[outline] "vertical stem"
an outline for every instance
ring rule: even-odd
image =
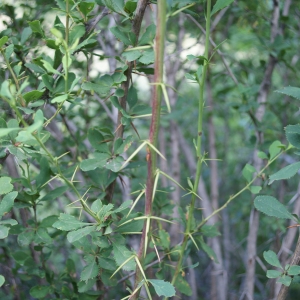
[[[300,237],[299,235],[295,251],[294,252],[291,263],[290,264],[291,266],[296,265],[298,265],[300,261]],[[288,293],[289,287],[282,285],[278,296],[277,299],[278,300],[285,300]]]
[[[198,119],[198,126],[197,149],[197,161],[196,176],[194,184],[191,202],[188,213],[188,220],[183,241],[180,252],[180,257],[172,280],[172,284],[174,284],[182,267],[184,252],[186,248],[189,237],[189,234],[191,234],[192,217],[194,213],[195,204],[196,196],[200,179],[203,160],[201,152],[202,142],[203,115],[204,101],[204,88],[207,69],[208,65],[208,61],[204,60],[204,62],[202,75],[199,84],[199,96]],[[211,9],[211,0],[207,0],[207,5],[206,29],[205,50],[204,57],[208,60],[209,40],[210,31]]]
[[[65,79],[65,92],[67,95],[68,91],[68,62],[69,48],[68,44],[69,38],[69,0],[66,0],[66,20],[65,35],[65,39],[66,47],[65,52],[66,62]]]
[[[155,83],[156,83],[152,101],[152,118],[149,133],[149,142],[157,149],[159,127],[160,123],[160,118],[162,94],[162,90],[161,85],[163,82],[164,51],[164,46],[166,27],[166,0],[162,0],[157,3],[158,8],[157,13],[157,24],[155,44],[155,62],[154,67],[155,71],[154,78]],[[148,170],[146,190],[145,216],[151,216],[152,210],[152,200],[155,175],[157,168],[157,154],[152,148],[148,147],[147,149],[148,155]],[[146,239],[149,230],[147,230],[147,222],[145,222],[142,234],[139,251],[138,252],[138,257],[142,265],[143,264],[145,249],[147,248]],[[135,281],[135,288],[142,279],[142,275],[139,269],[137,267]],[[138,293],[135,293],[130,299],[138,299]]]
[[[14,72],[12,68],[8,59],[6,58],[4,50],[1,50],[1,53],[3,57],[7,67],[10,72],[10,74],[11,74],[16,85],[17,90],[19,93],[20,89],[19,83],[17,77]],[[26,102],[23,97],[21,93],[20,94],[21,105],[24,107],[26,106]]]
[[[69,0],[66,0],[66,21],[65,34],[65,38],[66,44],[68,47],[69,33]]]

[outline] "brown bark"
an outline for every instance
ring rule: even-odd
[[[159,149],[161,153],[164,157],[167,157],[166,152],[167,142],[166,144],[165,131],[162,127],[159,133]],[[169,169],[167,160],[165,160],[161,157],[159,157],[159,164],[160,168],[164,173],[168,173],[170,171],[168,171]],[[168,179],[164,176],[159,177],[161,178],[162,187],[166,188],[168,185]]]
[[[136,37],[136,44],[138,40],[142,22],[146,8],[148,4],[148,0],[141,0],[137,2],[137,7],[135,12],[135,16],[132,23],[132,30]],[[127,64],[128,68],[125,73],[124,73],[126,77],[126,81],[122,83],[121,87],[124,91],[124,96],[119,99],[120,106],[125,110],[126,110],[127,97],[130,84],[132,77],[133,62],[128,62]],[[121,118],[123,117],[122,113],[119,110],[118,114],[116,130],[115,139],[123,137],[124,127],[121,122]],[[115,180],[107,187],[106,191],[106,195],[105,199],[109,202],[111,202],[113,197],[115,186]]]

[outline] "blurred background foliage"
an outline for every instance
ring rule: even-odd
[[[299,1],[292,1],[288,16],[282,15],[285,1],[280,1],[280,34],[270,43],[273,1],[247,1],[239,0],[214,16],[211,37],[221,53],[215,52],[209,69],[208,82],[211,102],[206,101],[203,140],[203,149],[210,157],[209,128],[213,123],[215,141],[213,145],[218,158],[217,167],[218,206],[224,204],[229,197],[244,187],[246,182],[242,175],[242,170],[246,163],[253,163],[253,154],[257,145],[256,130],[264,133],[263,143],[257,147],[268,155],[268,149],[273,141],[278,140],[287,145],[284,130],[285,125],[299,123],[299,105],[296,100],[275,91],[287,86],[299,87],[300,5]],[[187,187],[187,178],[194,176],[190,154],[195,156],[193,141],[197,135],[197,109],[198,87],[184,75],[196,73],[201,61],[187,59],[187,55],[203,55],[204,36],[197,24],[204,26],[205,21],[203,1],[198,1],[195,6],[169,18],[167,26],[165,65],[165,79],[177,90],[168,89],[172,110],[171,114],[163,113],[158,147],[167,159],[166,163],[160,159],[160,168]],[[14,54],[11,61],[13,67],[20,65],[29,82],[26,91],[42,89],[41,75],[45,73],[41,63],[42,59],[53,63],[53,68],[58,68],[61,60],[49,30],[55,26],[59,31],[65,22],[65,15],[61,8],[65,1],[14,1],[2,0],[0,7],[0,37],[8,35],[10,43],[14,44]],[[54,293],[56,299],[72,299],[74,290],[68,285],[76,285],[76,280],[84,266],[81,245],[70,244],[64,234],[58,234],[56,229],[49,230],[53,243],[47,246],[41,256],[50,256],[39,260],[38,268],[30,272],[24,270],[21,255],[22,245],[15,236],[22,231],[22,224],[11,227],[9,238],[1,241],[0,264],[1,273],[7,276],[7,283],[0,290],[0,299],[36,299],[29,292],[39,279],[42,283],[46,276],[53,276],[53,283],[61,293]],[[90,157],[91,146],[88,138],[88,129],[95,126],[106,127],[113,133],[116,129],[117,108],[106,100],[106,96],[77,88],[72,103],[65,103],[60,113],[46,129],[52,135],[45,145],[57,157],[71,151],[59,161],[65,176],[71,177],[78,163]],[[223,259],[223,274],[228,281],[226,299],[243,299],[247,261],[246,245],[253,204],[253,195],[247,190],[228,206],[218,217],[218,227],[221,235],[219,240]],[[114,36],[110,30],[115,25],[121,26],[123,32],[131,32],[131,21],[115,13],[109,13],[98,22],[93,40],[79,52],[75,54],[70,70],[83,81],[96,81],[104,74],[112,75],[116,69],[124,66],[123,43]],[[287,230],[287,221],[271,219],[261,214],[257,240],[257,252],[254,299],[274,299],[275,282],[265,277],[266,267],[262,257],[263,250],[271,249],[278,253]],[[191,247],[190,257],[197,267],[186,271],[186,278],[196,295],[192,296],[188,289],[182,289],[182,299],[218,299],[214,294],[213,263],[206,254]],[[135,199],[130,193],[141,189],[146,179],[146,152],[142,149],[134,163],[125,169],[115,188],[114,204],[117,208],[124,200]],[[148,83],[153,82],[153,66],[151,62],[144,64],[136,62],[132,76],[133,84],[129,97],[141,107],[129,108],[132,115],[149,113],[152,88]],[[77,188],[82,194],[89,188],[89,202],[104,196],[105,189],[117,177],[107,169],[98,169],[79,173]],[[174,203],[179,205],[184,213],[190,196],[174,195],[174,184],[166,178],[159,183],[159,189],[165,189],[169,193],[159,193],[155,200],[154,209],[158,216],[172,215]],[[277,182],[270,186],[263,182],[263,194],[274,195],[292,211],[299,200],[299,176],[290,180]],[[51,201],[43,201],[38,208],[37,219],[41,221],[65,211],[75,214],[79,211],[67,205],[76,198],[64,191]],[[277,63],[272,73],[265,113],[262,122],[252,122],[258,108],[257,97],[270,54],[276,58]],[[73,21],[82,27],[75,29],[85,31],[90,20],[103,12],[105,2],[89,0],[84,2],[93,5],[92,11],[85,14],[84,8],[75,10]],[[149,117],[132,119],[134,126],[126,126],[125,132],[134,136],[135,140],[127,156],[139,146],[137,139],[147,139],[149,124]],[[30,163],[18,158],[12,161],[19,175],[27,165],[32,179],[38,179],[41,164],[32,157]],[[267,170],[266,177],[288,164],[297,160],[297,156],[286,153]],[[47,90],[42,97],[38,106],[47,118],[54,114],[55,109]],[[141,33],[155,20],[156,5],[149,3],[143,20]],[[210,160],[202,173],[204,188],[210,198],[212,193]],[[1,116],[7,123],[15,115],[5,102],[1,100],[0,111]],[[107,299],[120,299],[126,296],[125,291],[115,287],[106,291]],[[9,73],[1,57],[0,83],[9,78]],[[296,299],[300,294],[299,284],[292,284],[289,299]],[[33,32],[29,22],[39,20],[44,33]],[[9,170],[9,163],[3,162],[1,175],[15,177]],[[130,234],[127,243],[137,251],[138,238]],[[41,191],[43,195],[60,186],[62,182],[58,181]],[[228,73],[222,61],[222,56],[236,79],[236,84]],[[81,294],[78,299],[98,299],[91,293]],[[33,219],[33,209],[25,207],[28,220]],[[169,1],[169,10],[177,6],[180,1]],[[17,220],[22,217],[18,209],[14,208],[13,214]],[[45,261],[51,271],[42,276]],[[40,250],[32,245],[30,249],[34,258],[34,252]],[[138,203],[137,210],[143,211],[142,203]],[[280,251],[293,251],[294,246]],[[196,206],[203,209],[201,199]],[[29,115],[28,122],[32,119],[25,109],[23,115]],[[174,158],[180,166],[174,168]],[[107,285],[114,285],[107,277]],[[44,299],[53,299],[50,294]],[[37,110],[34,104],[30,109]],[[201,218],[199,210],[196,217]],[[20,183],[16,180],[18,190]]]

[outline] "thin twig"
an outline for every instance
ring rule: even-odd
[[[227,71],[230,76],[236,85],[238,85],[238,81],[233,73],[230,68],[225,58],[223,53],[218,49],[216,51],[220,56]],[[205,36],[206,32],[205,29],[199,24],[195,18],[190,15],[187,15],[187,17],[191,19],[200,29],[203,33]],[[215,43],[211,37],[209,37],[209,40],[211,44],[215,47],[217,47],[216,43]]]

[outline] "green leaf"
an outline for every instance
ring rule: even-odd
[[[45,74],[43,73],[45,73],[45,70],[41,67],[36,64],[32,63],[26,63],[25,66],[29,69],[37,73]]]
[[[17,131],[21,129],[19,128],[0,128],[0,138],[9,134],[10,133],[14,131]]]
[[[3,239],[7,237],[8,236],[9,228],[5,226],[1,225],[0,226],[0,239]]]
[[[51,171],[48,161],[46,157],[42,157],[39,163],[40,163],[40,172],[35,178],[36,182],[36,186],[39,187],[40,187],[47,182],[50,178],[52,172]]]
[[[6,194],[12,191],[14,187],[13,186],[11,183],[11,180],[13,180],[9,177],[1,177],[0,180],[0,195]]]
[[[94,148],[99,151],[104,152],[109,152],[108,146],[106,142],[107,142],[103,135],[102,134],[100,129],[96,127],[91,127],[93,128],[89,128],[88,133],[88,139],[93,147]]]
[[[124,90],[120,88],[116,89],[116,90],[114,95],[118,97],[123,97],[124,95]]]
[[[0,48],[2,48],[8,40],[8,36],[3,36],[0,40]]]
[[[142,64],[146,64],[146,65],[154,63],[155,57],[155,55],[153,49],[149,49],[144,51],[142,56],[139,59],[139,60]]]
[[[69,51],[68,53],[64,55],[62,59],[63,68],[66,72],[71,65],[72,63],[72,61]]]
[[[43,36],[44,36],[44,32],[42,28],[39,20],[34,20],[36,21],[29,22],[29,25],[32,31],[33,32],[41,34]]]
[[[281,276],[282,274],[282,272],[275,270],[267,270],[266,276],[269,278],[276,278]]]
[[[130,222],[117,228],[116,230],[117,232],[127,234],[131,232],[140,232],[142,229],[144,224],[144,220],[142,219],[143,220],[138,220]],[[128,218],[121,220],[120,224],[128,220]]]
[[[253,177],[253,173],[257,171],[256,170],[252,165],[248,164],[246,164],[242,171],[242,174],[247,181],[248,182],[250,182],[251,181]]]
[[[175,284],[176,289],[178,289],[178,291],[188,296],[192,296],[192,290],[187,281],[183,278],[181,274],[179,274],[176,280],[174,286]]]
[[[21,251],[16,251],[11,254],[13,258],[16,262],[22,266],[29,258],[30,260],[30,256],[25,252]]]
[[[10,45],[6,47],[5,52],[5,57],[8,61],[10,57],[14,51],[14,46],[15,45],[11,44]]]
[[[85,32],[85,27],[82,25],[78,25],[74,26],[70,32],[69,37],[69,41],[70,45],[73,45],[78,38],[80,39],[80,38],[84,36]]]
[[[251,192],[251,193],[256,194],[257,194],[261,191],[262,187],[260,186],[250,186],[250,188],[249,188]]]
[[[22,32],[21,35],[21,44],[24,44],[30,36],[32,33],[32,29],[29,27],[25,27]],[[1,48],[1,44],[0,46]]]
[[[136,60],[140,57],[142,56],[142,52],[137,50],[133,50],[131,51],[127,51],[122,53],[122,56],[129,62]]]
[[[45,227],[43,228],[52,227],[53,224],[58,220],[58,216],[52,215],[51,216],[44,218],[39,225],[40,228]]]
[[[112,80],[114,85],[118,85],[118,84],[123,82],[127,80],[127,78],[124,74],[125,70],[126,71],[128,67],[127,65],[122,68],[117,68],[114,73],[111,77]]]
[[[108,160],[108,162],[103,166],[106,168],[114,172],[119,172],[122,167],[124,162],[124,158],[122,156],[118,156],[116,157]]]
[[[117,27],[111,27],[110,30],[116,38],[122,42],[127,46],[131,45],[132,44],[129,38],[128,39],[128,35],[120,30],[119,27],[115,26]]]
[[[68,231],[75,230],[81,228],[85,226],[91,225],[91,223],[85,223],[80,221],[72,215],[61,213],[59,217],[59,220],[53,224],[53,227],[59,229],[63,231]]]
[[[297,174],[297,173],[300,169],[300,162],[298,162],[287,166],[282,169],[269,177],[269,185],[273,183],[274,181],[279,180],[288,179],[292,177]]]
[[[42,80],[44,84],[48,90],[53,91],[54,81],[54,79],[52,78],[53,77],[47,74],[43,74],[42,76]]]
[[[54,94],[64,94],[65,90],[65,84],[66,86],[65,79],[62,75],[57,81],[56,84],[55,89],[53,91]],[[70,92],[70,88],[72,84],[73,84],[76,79],[76,75],[74,73],[70,72],[68,74],[68,82],[67,87],[68,85],[68,89]]]
[[[291,282],[292,282],[292,278],[290,276],[284,275],[276,282],[281,283],[286,286],[290,286]]]
[[[4,219],[6,220],[2,220],[1,219],[0,224],[8,225],[6,224],[13,226],[18,224],[18,222],[14,219]]]
[[[21,247],[27,246],[32,242],[33,242],[35,234],[34,230],[24,230],[23,232],[19,234],[17,239],[18,243]]]
[[[194,74],[186,73],[185,74],[185,78],[193,81],[197,82],[197,78],[196,77],[194,72]]]
[[[142,46],[143,45],[153,44],[152,43],[155,37],[156,33],[156,25],[152,24],[147,27],[145,32],[140,39],[138,45]]]
[[[111,88],[111,85],[106,85],[102,83],[101,82],[96,84],[97,83],[95,83],[87,82],[83,83],[82,86],[81,86],[83,90],[94,91],[101,97],[105,97],[109,92]]]
[[[108,8],[117,13],[127,16],[127,14],[124,10],[124,0],[103,0],[103,1]]]
[[[276,90],[275,92],[284,94],[295,98],[299,100],[300,100],[300,88],[296,87],[292,87],[291,86],[287,87],[282,88],[284,89]]]
[[[2,200],[0,204],[0,217],[4,216],[4,215],[10,211],[14,204],[14,200],[17,196],[18,194],[19,193],[14,191],[7,194]]]
[[[95,285],[97,278],[92,278],[94,279],[90,279],[86,281],[81,281],[77,282],[77,285],[79,293],[84,293],[89,291],[92,290],[94,285]]]
[[[209,237],[213,237],[221,235],[219,231],[218,230],[216,223],[215,225],[205,225],[201,227],[201,233],[205,236]]]
[[[27,159],[27,157],[25,153],[24,154],[24,149],[10,145],[12,146],[8,146],[7,149],[8,150],[10,154],[14,155],[18,160],[23,160]]]
[[[42,60],[40,61],[42,62],[45,69],[46,69],[48,73],[53,74],[61,75],[62,74],[55,69],[53,67],[48,61]]]
[[[52,99],[51,102],[52,103],[59,103],[63,102],[68,99],[69,94],[68,96],[68,94],[63,94],[65,95],[58,96]]]
[[[257,196],[254,201],[254,205],[256,209],[264,213],[269,216],[272,216],[278,218],[295,220],[292,214],[288,212],[288,211],[285,206],[281,203],[275,198],[271,196]]]
[[[130,114],[129,116],[128,113],[123,109],[119,103],[119,101],[117,97],[116,96],[112,96],[111,98],[110,96],[110,100],[113,105],[117,108],[118,108],[118,110],[122,112],[123,116],[127,118],[130,118]]]
[[[40,299],[45,297],[51,292],[52,288],[49,286],[35,286],[30,289],[30,294],[32,297]]]
[[[132,205],[133,201],[131,200],[127,200],[121,204],[118,208],[114,210],[114,213],[118,213],[126,209]]]
[[[40,227],[37,231],[36,233],[34,242],[37,244],[46,244],[46,245],[54,243],[48,232],[46,228]]]
[[[134,12],[137,6],[137,2],[135,1],[127,1],[125,4],[124,11],[130,14],[132,14]]]
[[[163,248],[164,249],[169,249],[170,245],[170,237],[169,233],[164,230],[159,230],[158,234],[159,238],[159,243]]]
[[[270,145],[269,150],[270,156],[270,160],[272,160],[276,155],[280,153],[281,149],[280,148],[281,146],[285,146],[279,141],[275,141]]]
[[[134,107],[138,100],[138,97],[136,87],[135,89],[133,85],[130,86],[132,87],[130,87],[128,92],[127,101],[130,107],[130,108]]]
[[[98,275],[99,268],[96,262],[95,258],[90,260],[89,261],[87,265],[86,265],[81,273],[80,281],[81,280],[82,280],[86,281],[95,277]]]
[[[49,192],[47,192],[47,194],[39,200],[42,201],[51,201],[49,200],[53,201],[55,200],[62,195],[68,190],[68,187],[66,186],[63,186],[59,187]]]
[[[0,287],[4,284],[5,280],[4,276],[0,275]]]
[[[113,241],[113,249],[114,257],[115,261],[118,266],[122,265],[127,259],[133,255],[134,254],[125,247],[125,246],[120,244],[120,243]],[[136,267],[136,263],[133,259],[129,261],[121,268],[127,271],[130,271],[135,269]]]
[[[94,231],[96,228],[96,226],[89,226],[82,228],[75,231],[70,232],[67,234],[67,238],[70,243],[72,243],[78,240]]]
[[[24,94],[23,93],[23,97],[27,104],[31,102],[33,102],[40,99],[43,94],[44,94],[44,90],[38,91],[40,90],[35,90],[28,92]]]
[[[130,147],[133,142],[133,136],[129,135],[131,136],[128,136],[125,140],[120,146],[115,149],[114,153],[117,155],[121,154],[127,151]]]
[[[108,216],[109,216],[113,213],[112,208],[113,210],[113,204],[109,203],[111,204],[103,205],[100,206],[102,207],[98,210],[96,210],[97,215],[102,222],[106,220]],[[100,201],[99,199],[98,201]]]
[[[86,16],[92,11],[94,7],[94,3],[88,2],[80,2],[78,6],[81,12]]]
[[[7,126],[6,121],[2,118],[0,118],[0,129],[3,128],[7,128]]]
[[[295,275],[299,275],[300,273],[300,266],[296,265],[292,265],[294,266],[290,266],[290,268],[288,270],[288,275],[295,276]]]
[[[165,280],[152,279],[148,279],[148,283],[149,281],[153,286],[158,296],[172,297],[175,296],[175,289],[173,285],[169,282],[163,281]]]
[[[266,155],[267,154],[261,151],[258,151],[257,156],[262,159],[268,159],[268,156]]]
[[[110,157],[110,155],[106,153],[94,153],[95,158],[91,159],[88,159],[84,160],[80,163],[80,167],[82,171],[87,171],[94,170],[97,168],[103,168],[108,161],[108,160]]]
[[[91,36],[87,38],[83,42],[79,43],[75,49],[72,49],[72,52],[77,51],[80,49],[85,48],[83,47],[87,48],[95,46],[97,42],[96,40],[91,38],[91,37],[92,36],[94,35],[89,35]]]
[[[217,12],[218,11],[222,9],[231,4],[234,0],[217,0],[217,1],[213,8],[211,12],[211,16]]]
[[[57,39],[62,40],[63,38],[62,32],[56,28],[54,28],[50,29],[51,32]]]
[[[265,260],[271,265],[279,268],[282,269],[282,267],[275,252],[274,252],[270,250],[266,251],[264,251],[263,255]]]
[[[10,83],[11,85],[10,81],[6,80],[1,84],[0,93],[0,95],[5,97],[9,99],[12,99],[12,95],[10,89]]]
[[[289,125],[285,128],[287,140],[294,146],[299,149],[300,149],[300,125],[298,124],[296,125]]]
[[[199,242],[200,246],[203,250],[209,257],[209,258],[217,263],[219,263],[216,255],[212,248],[207,245],[204,241],[204,240],[202,236],[198,237],[197,239]]]
[[[198,58],[197,57],[197,56],[190,54],[188,56],[187,54],[187,59],[190,61]]]
[[[98,257],[98,261],[99,267],[107,270],[114,271],[117,269],[116,266],[115,261],[109,258],[105,257],[106,258]]]

